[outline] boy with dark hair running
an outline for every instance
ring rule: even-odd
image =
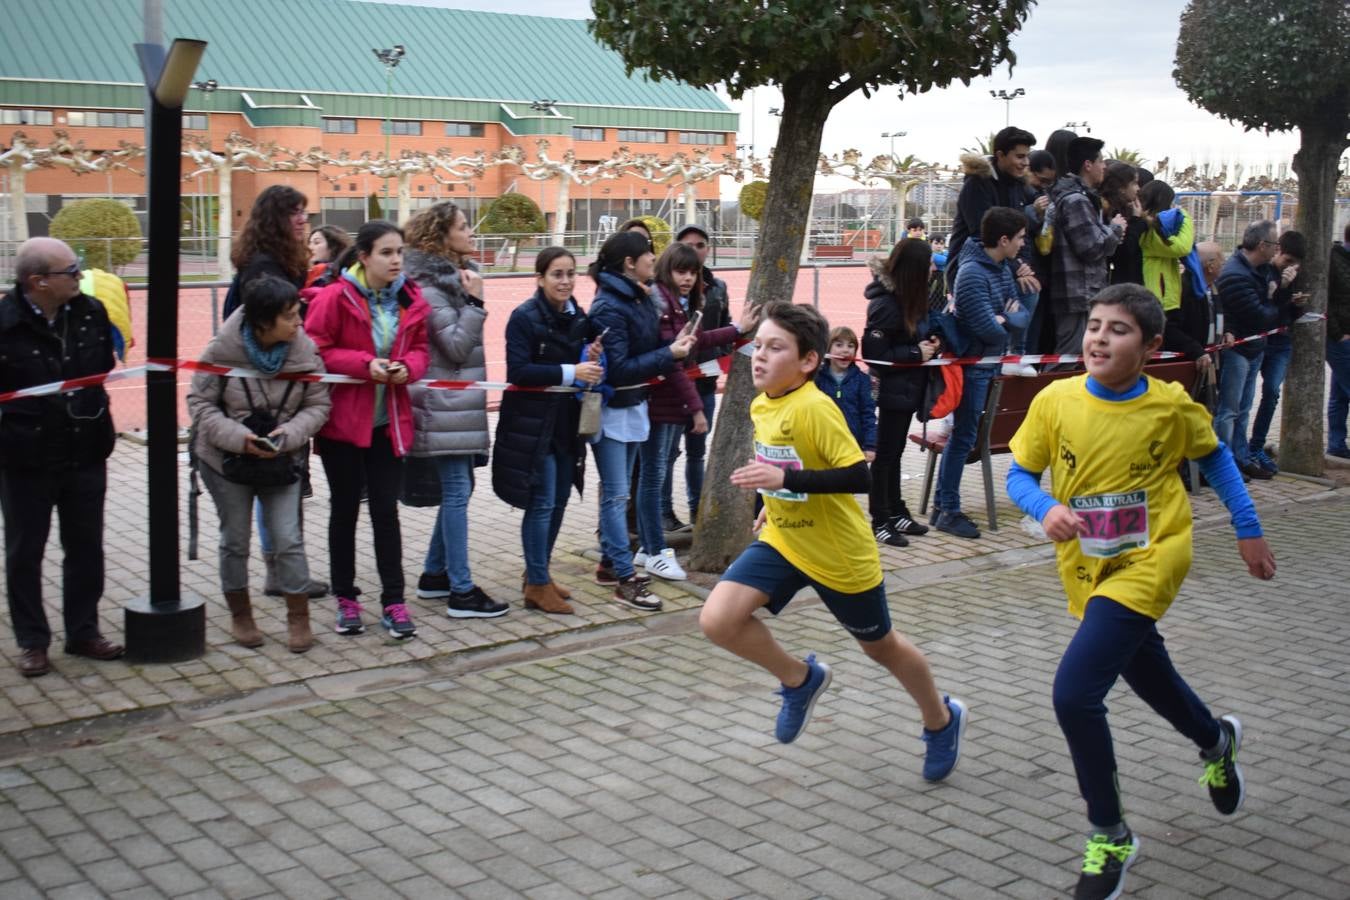
[[[1195,459],[1231,514],[1240,554],[1252,576],[1267,580],[1275,575],[1275,563],[1229,448],[1216,439],[1208,412],[1178,384],[1152,380],[1142,374],[1144,363],[1161,346],[1164,317],[1160,302],[1141,285],[1121,284],[1102,291],[1090,303],[1082,348],[1087,374],[1050,383],[1035,398],[1011,445],[1014,459],[1008,478],[1008,495],[1057,542],[1058,565],[1072,614],[1082,620],[1063,657],[1053,684],[1056,715],[1067,740],[1091,827],[1075,896],[1079,900],[1105,900],[1121,895],[1125,871],[1137,856],[1139,842],[1125,822],[1104,699],[1117,678],[1122,676],[1137,695],[1198,747],[1211,800],[1222,815],[1234,814],[1244,799],[1244,782],[1236,759],[1242,737],[1242,726],[1233,714],[1216,719],[1175,670],[1157,628],[1189,569],[1192,552],[1191,510],[1176,469],[1181,459]],[[1038,484],[1043,470],[1051,468],[1054,496],[1044,493]]]
[[[818,389],[812,379],[826,350],[828,324],[813,307],[780,303],[767,307],[756,335],[752,366],[753,383],[760,392],[751,405],[756,457],[731,475],[733,484],[762,493],[765,502],[755,526],[760,535],[726,571],[701,610],[700,626],[711,641],[771,672],[782,684],[776,738],[789,744],[800,735],[831,678],[830,667],[811,654],[804,661],[787,654],[755,612],[762,607],[777,615],[801,588],[812,587],[838,621],[858,640],[867,656],[890,670],[921,709],[927,748],[922,777],[930,781],[942,780],[955,768],[968,715],[961,701],[940,695],[922,651],[892,629],[877,548],[865,515],[852,494],[869,490],[869,472],[862,453],[835,403]]]

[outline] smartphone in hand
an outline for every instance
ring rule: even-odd
[[[255,435],[253,439],[256,444],[271,452],[280,452],[281,446],[281,438],[270,435]]]
[[[680,336],[696,333],[701,321],[703,314],[701,310],[695,312],[680,332]]]

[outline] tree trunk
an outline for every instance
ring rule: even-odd
[[[565,233],[568,227],[571,178],[566,172],[558,172],[559,184],[557,199],[557,208],[552,239],[552,243],[556,246],[564,246]]]
[[[397,178],[398,209],[397,220],[400,227],[406,227],[412,213],[411,206],[411,181],[413,176],[412,172],[399,171]]]
[[[232,247],[233,215],[232,186],[232,167],[227,160],[225,164],[217,167],[219,214],[218,255],[218,274],[221,279],[231,278],[232,273],[231,253]]]
[[[12,238],[17,244],[27,240],[29,236],[26,208],[26,170],[21,166],[15,166],[10,169],[9,187],[10,191],[10,208],[12,224]]]
[[[696,193],[697,183],[686,179],[683,185],[683,189],[685,204],[684,226],[699,225],[698,221],[696,201]]]
[[[1326,313],[1327,301],[1329,250],[1333,241],[1335,191],[1339,157],[1347,146],[1345,122],[1323,122],[1300,130],[1301,143],[1292,163],[1299,181],[1299,203],[1295,227],[1306,237],[1310,255],[1301,264],[1310,294],[1308,311]],[[1320,475],[1324,472],[1325,429],[1325,320],[1310,324],[1293,325],[1290,331],[1293,342],[1292,358],[1284,386],[1278,459],[1281,469],[1307,475]]]
[[[792,298],[808,220],[824,125],[835,101],[828,94],[826,78],[813,71],[797,75],[783,84],[783,114],[777,144],[746,301],[751,307]],[[753,456],[753,427],[747,411],[755,395],[748,357],[735,352],[707,461],[707,469],[689,563],[696,570],[721,573],[752,538],[753,495],[731,485],[730,474]]]

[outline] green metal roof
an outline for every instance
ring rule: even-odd
[[[164,0],[164,36],[204,39],[209,45],[196,77],[217,80],[222,91],[268,91],[385,97],[386,72],[371,50],[403,43],[408,53],[394,72],[392,90],[396,98],[458,99],[524,102],[551,98],[566,106],[709,112],[727,123],[721,130],[735,130],[737,116],[712,92],[674,81],[654,82],[637,73],[629,77],[618,54],[594,41],[584,21],[347,0]],[[0,29],[0,77],[28,81],[141,85],[142,78],[132,44],[143,39],[142,0],[42,0],[24,5],[21,26]]]

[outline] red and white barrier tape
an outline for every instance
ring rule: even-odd
[[[370,384],[369,379],[337,374],[281,373],[270,377],[249,368],[231,367],[190,360],[150,359],[145,364],[99,374],[38,385],[0,394],[0,404],[20,399],[45,396],[142,376],[147,372],[200,371],[223,376],[337,384]],[[984,357],[939,357],[925,362],[897,363],[854,358],[871,366],[913,367],[951,365],[1037,364],[1046,365],[1081,361],[1081,355],[1055,354],[1025,354]],[[569,386],[517,386],[505,382],[424,379],[413,383],[432,390],[479,390],[575,393],[580,389]],[[717,376],[729,372],[732,357],[722,356],[685,369],[685,374],[691,378]],[[1281,326],[1238,339],[1226,346],[1236,346],[1288,331],[1290,326]],[[669,376],[658,376],[642,384],[620,387],[615,390],[628,390],[660,384]],[[750,340],[743,339],[736,344],[739,352],[751,355]],[[1153,359],[1175,359],[1183,356],[1175,352],[1154,353]],[[1299,322],[1310,322],[1325,319],[1325,314],[1307,313]],[[1225,345],[1214,344],[1205,348],[1207,352],[1225,349]]]

